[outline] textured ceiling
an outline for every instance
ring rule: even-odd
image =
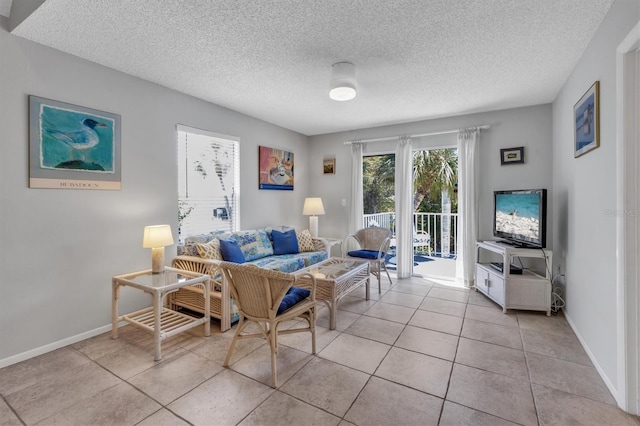
[[[12,0],[0,0],[0,15],[7,17],[9,17],[12,3]]]
[[[16,35],[308,135],[552,102],[614,0],[216,0],[94,0],[80,3],[76,0],[48,0],[13,31]],[[331,64],[341,61],[353,62],[357,67],[358,95],[353,101],[338,102],[328,99]]]

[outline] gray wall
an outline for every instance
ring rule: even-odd
[[[553,235],[556,260],[566,274],[566,316],[619,403],[622,389],[618,389],[617,376],[618,363],[616,349],[616,233],[616,203],[616,48],[640,19],[640,3],[636,0],[617,0],[614,4],[553,104],[553,191],[556,231]],[[573,111],[574,104],[596,80],[600,80],[600,147],[578,158],[574,158]]]
[[[605,213],[615,209],[615,48],[640,18],[638,0],[617,0],[554,104],[469,115],[306,138],[301,135],[18,38],[6,33],[7,19],[0,17],[0,141],[4,150],[0,165],[0,367],[109,328],[110,279],[113,275],[148,267],[150,252],[141,247],[142,228],[147,224],[170,223],[176,233],[176,202],[175,124],[182,124],[241,138],[241,225],[244,229],[278,223],[307,226],[300,209],[305,196],[322,196],[327,214],[320,218],[320,235],[342,238],[348,231],[351,159],[347,140],[439,131],[483,124],[492,126],[480,136],[480,239],[490,239],[493,189],[550,187],[548,246],[554,250],[554,261],[566,274],[566,315],[610,388],[616,393],[616,387],[615,218]],[[28,99],[29,93],[122,115],[122,149],[123,187],[121,191],[88,191],[28,189]],[[596,79],[601,83],[601,147],[577,159],[573,158],[573,105]],[[261,144],[293,150],[296,156],[296,188],[293,192],[257,191],[257,146]],[[499,148],[525,146],[526,165],[499,165]],[[124,297],[123,310],[139,307],[149,300],[131,292]],[[456,137],[443,136],[417,141],[436,147],[455,143]],[[336,175],[322,175],[322,158],[336,157]],[[388,149],[377,144],[366,149],[381,151]]]
[[[307,173],[308,139],[304,136],[229,110],[19,38],[7,32],[7,19],[0,17],[0,139],[3,150],[0,160],[0,321],[0,367],[87,336],[110,324],[111,276],[150,267],[150,249],[142,249],[142,233],[144,225],[169,223],[177,236],[177,172],[175,126],[181,124],[241,138],[241,226],[246,229],[273,224],[307,225],[306,218],[300,214],[308,188]],[[122,191],[28,189],[28,94],[119,114],[122,119]],[[295,191],[258,191],[258,145],[285,148],[295,153]],[[127,290],[123,295],[122,312],[148,304],[148,296]],[[175,247],[167,247],[167,262],[175,253]]]
[[[491,125],[490,129],[481,131],[479,145],[479,202],[479,240],[492,239],[493,190],[545,188],[550,190],[552,185],[551,147],[551,104],[475,114],[346,132],[323,135],[311,137],[310,157],[311,191],[314,195],[322,197],[326,213],[319,221],[319,235],[341,237],[348,233],[348,221],[351,198],[351,147],[343,143],[350,140],[436,132],[486,124]],[[413,147],[440,147],[456,145],[456,133],[414,139]],[[500,148],[520,147],[525,146],[525,164],[500,165]],[[366,143],[365,153],[395,152],[396,141]],[[336,157],[336,175],[323,175],[321,165],[323,158]],[[551,249],[554,223],[549,206],[547,247]],[[342,198],[346,200],[347,206],[341,206]]]

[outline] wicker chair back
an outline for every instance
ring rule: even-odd
[[[388,251],[390,239],[392,234],[390,229],[379,227],[370,227],[358,230],[354,235],[357,241],[359,242],[361,249],[378,251],[381,250],[384,252]]]
[[[279,306],[283,298],[296,279],[294,275],[266,269],[249,264],[240,264],[229,262],[221,262],[221,268],[225,275],[237,307],[242,312],[248,317],[259,318],[275,318]]]

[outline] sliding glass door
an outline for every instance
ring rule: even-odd
[[[414,275],[437,277],[448,279],[455,279],[455,266],[457,227],[457,195],[458,157],[456,148],[439,148],[437,149],[421,149],[413,151],[413,225],[409,228],[413,234],[405,236],[413,241]],[[363,226],[381,226],[391,229],[393,233],[391,249],[387,256],[387,268],[394,271],[397,261],[395,247],[397,241],[394,186],[395,156],[391,154],[368,155],[363,158],[363,205],[364,209]]]

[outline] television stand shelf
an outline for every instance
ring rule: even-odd
[[[476,264],[476,290],[484,294],[502,307],[505,314],[508,309],[516,309],[545,311],[548,317],[551,312],[551,280],[550,271],[552,267],[552,251],[544,249],[520,248],[496,241],[476,242],[477,253]],[[522,269],[521,273],[517,274],[512,273],[510,267],[503,267],[501,272],[494,268],[489,260],[485,261],[486,252],[494,253],[493,258],[500,256],[502,264],[506,266],[512,264],[514,258],[535,258],[544,260],[544,273],[539,273],[529,269]]]

